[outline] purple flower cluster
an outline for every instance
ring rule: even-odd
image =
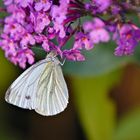
[[[115,55],[120,56],[125,55],[129,55],[133,54],[135,48],[138,44],[138,43],[140,40],[140,29],[134,25],[130,24],[125,24],[119,29],[120,30],[116,29],[117,30],[115,34],[114,33],[114,38],[116,41],[118,46],[115,50]]]
[[[0,9],[0,11],[8,13],[8,15],[0,22],[3,26],[3,30],[0,36],[0,44],[1,48],[5,51],[5,56],[12,62],[16,65],[18,65],[23,68],[25,68],[27,63],[31,64],[34,63],[34,55],[32,48],[36,46],[41,47],[47,52],[54,51],[63,58],[74,61],[84,61],[85,57],[81,54],[82,50],[90,50],[95,47],[96,44],[108,42],[112,39],[116,42],[117,46],[115,50],[115,55],[120,56],[125,55],[129,55],[133,54],[135,48],[140,40],[140,28],[130,21],[125,19],[125,14],[128,10],[132,10],[130,5],[124,1],[121,3],[114,0],[90,0],[89,2],[85,2],[78,0],[4,0],[5,7]],[[74,43],[70,49],[65,49],[66,43],[74,36]],[[83,20],[87,15],[92,20],[85,21]],[[104,15],[107,15],[107,18],[104,18]]]

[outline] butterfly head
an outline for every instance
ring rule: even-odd
[[[51,51],[46,57],[47,60],[55,63],[55,64],[59,64],[60,62],[56,56],[57,56],[57,53],[53,51]]]

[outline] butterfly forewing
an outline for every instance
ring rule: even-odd
[[[22,108],[33,109],[34,109],[35,100],[36,96],[37,87],[39,79],[40,76],[45,67],[44,67],[46,64],[47,63],[46,60],[43,60],[35,64],[29,68],[18,77],[9,88],[6,93],[5,100],[9,103],[17,106]]]

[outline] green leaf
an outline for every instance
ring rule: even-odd
[[[3,19],[6,15],[7,17],[7,13],[5,12],[0,12],[0,18],[2,18]],[[4,1],[1,0],[0,3],[0,7],[4,7]]]
[[[114,139],[112,140],[140,140],[140,107],[127,114],[123,117],[119,123],[119,125],[114,136]]]
[[[47,53],[40,47],[33,47],[32,50],[35,54],[35,57],[38,59],[44,59],[46,57]]]
[[[135,52],[133,56],[133,62],[140,64],[140,45],[136,47]]]
[[[116,113],[115,106],[114,102],[110,99],[108,94],[111,89],[120,79],[121,75],[121,71],[116,71],[109,74],[94,78],[94,77],[89,78],[83,77],[85,78],[79,77],[72,77],[71,82],[72,85],[75,98],[74,98],[81,123],[85,132],[87,136],[88,140],[111,140],[114,132],[115,124]]]
[[[16,79],[16,78],[19,74],[20,73],[18,68],[19,67],[15,66],[4,57],[4,54],[2,50],[0,50],[0,63],[1,67],[0,76],[0,94],[3,94],[10,84],[11,84],[12,80]]]

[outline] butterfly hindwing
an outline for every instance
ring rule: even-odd
[[[37,94],[37,98],[36,106],[35,110],[40,114],[45,116],[49,116],[57,114],[63,111],[66,107],[68,103],[68,93],[67,86],[64,79],[60,65],[56,64],[54,63],[56,62],[51,62],[46,68],[44,71],[43,75],[41,77],[38,85],[39,85]]]

